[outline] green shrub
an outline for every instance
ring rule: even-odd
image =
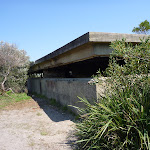
[[[15,92],[20,93],[18,92],[23,92],[26,90],[26,86],[25,85],[28,77],[27,73],[28,74],[29,63],[29,58],[26,54],[26,51],[22,50],[19,50],[16,46],[16,45],[1,41],[0,44],[0,91],[4,92],[3,93],[9,90],[10,88]]]
[[[81,113],[80,115],[81,119],[76,126],[76,135],[78,139],[77,143],[80,149],[88,149],[117,150],[121,149],[130,150],[145,150],[150,149],[150,78],[149,74],[150,68],[150,45],[149,38],[139,44],[134,46],[134,45],[125,42],[125,40],[112,42],[111,46],[114,50],[110,57],[109,67],[106,70],[105,75],[108,76],[105,81],[106,84],[104,96],[102,94],[100,99],[94,105],[90,104],[86,99],[79,98],[87,107],[84,109],[79,109]],[[103,82],[99,77],[101,77],[101,73],[97,76],[100,84]],[[120,59],[123,63],[119,63]]]

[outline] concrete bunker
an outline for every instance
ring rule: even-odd
[[[28,80],[28,88],[29,92],[35,92],[44,95],[49,98],[53,98],[57,101],[64,105],[71,105],[80,106],[83,104],[77,103],[80,100],[78,100],[77,96],[84,97],[91,101],[98,98],[98,95],[103,92],[103,88],[98,85],[89,85],[88,82],[92,79],[92,75],[96,74],[97,70],[105,70],[107,67],[109,59],[109,56],[112,51],[109,45],[112,41],[126,39],[126,42],[131,42],[134,44],[139,43],[141,38],[146,38],[146,35],[126,34],[109,33],[93,32],[89,32],[67,44],[62,47],[43,57],[37,60],[30,68],[29,73],[30,77]],[[37,75],[39,78],[33,78],[33,75]],[[76,112],[74,108],[71,109]]]

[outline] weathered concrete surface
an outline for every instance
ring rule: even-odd
[[[79,100],[77,96],[88,99],[91,103],[98,98],[98,95],[103,92],[103,88],[101,88],[97,85],[90,85],[88,82],[92,79],[88,78],[75,78],[61,79],[55,78],[57,79],[43,78],[30,78],[32,79],[28,79],[28,88],[29,92],[35,92],[39,94],[43,95],[49,98],[53,98],[55,99],[63,105],[71,105],[80,107],[84,107],[85,106],[81,103],[79,103]],[[72,108],[71,108],[75,113],[76,111],[76,109]]]
[[[95,32],[89,32],[89,41],[92,42],[97,42],[104,43],[102,42],[107,43],[107,42],[109,43],[116,40],[122,40],[124,37],[126,40],[126,42],[131,42],[136,43],[140,42],[140,38],[141,39],[148,37],[148,35],[136,34],[129,34],[115,33],[111,33]]]
[[[94,57],[101,56],[109,56],[109,55],[112,51],[112,49],[110,49],[109,44],[113,41],[117,40],[121,40],[124,38],[125,38],[127,42],[137,43],[140,42],[140,39],[146,38],[149,36],[147,35],[127,34],[111,33],[93,32],[89,32],[85,34],[69,43],[62,47],[43,57],[36,61],[35,60],[35,64],[31,67],[29,72],[32,73],[36,72],[40,72],[45,69],[50,68],[52,68],[77,62],[89,59]]]

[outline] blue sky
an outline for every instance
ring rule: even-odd
[[[133,27],[138,26],[139,23],[147,19],[150,22],[150,0],[0,0],[0,16],[1,21],[0,26],[0,41],[3,41],[16,44],[19,49],[24,49],[30,57],[30,61],[34,61],[57,49],[71,41],[87,32],[102,32],[125,33],[132,33]]]

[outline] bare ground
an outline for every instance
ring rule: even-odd
[[[51,106],[49,106],[40,99],[36,98],[35,100],[32,99],[28,101],[22,102],[18,102],[17,104],[9,106],[5,110],[1,110],[0,113],[0,150],[69,150],[74,148],[71,145],[71,141],[74,139],[71,137],[73,130],[74,124],[72,120],[73,118],[71,115],[62,113],[62,112]]]

